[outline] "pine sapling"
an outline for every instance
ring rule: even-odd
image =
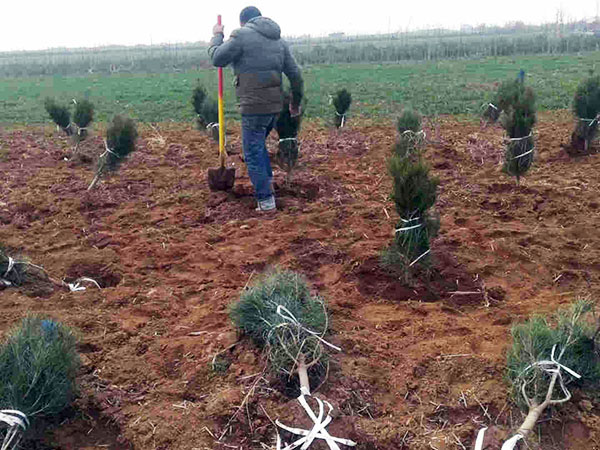
[[[510,99],[511,103],[504,105],[501,121],[502,125],[508,136],[507,144],[505,154],[504,170],[509,174],[516,177],[517,184],[520,184],[520,179],[530,168],[534,159],[534,146],[533,127],[536,121],[536,115],[535,96],[532,89],[525,86],[523,82],[519,80],[509,82],[505,82],[502,86],[506,86],[507,95]]]
[[[395,204],[400,220],[395,231],[394,242],[384,252],[382,256],[382,262],[390,268],[403,272],[407,281],[412,267],[418,263],[425,264],[429,261],[430,245],[431,239],[436,236],[439,229],[439,219],[430,211],[436,201],[438,180],[430,175],[428,166],[419,158],[415,159],[395,155],[390,159],[388,168],[393,180],[393,192],[391,197]]]
[[[500,116],[502,111],[493,102],[489,102],[482,105],[482,111],[483,109],[482,117],[487,121],[494,123],[498,120]]]
[[[78,140],[83,140],[87,137],[88,133],[88,128],[93,120],[94,116],[94,106],[90,100],[86,99],[82,99],[78,100],[72,100],[75,104],[75,109],[73,117],[73,121],[77,126],[77,136]]]
[[[394,149],[396,154],[401,157],[407,157],[419,150],[424,143],[425,135],[424,131],[422,129],[422,118],[420,114],[412,109],[408,108],[404,108],[397,120],[397,125],[398,135]]]
[[[301,121],[301,115],[292,117],[289,106],[291,98],[289,94],[284,95],[284,106],[278,117],[275,127],[279,136],[278,151],[276,158],[278,165],[287,172],[288,182],[291,176],[291,173],[297,162],[299,154],[299,144],[297,138]]]
[[[508,354],[507,367],[507,375],[513,386],[514,397],[519,405],[527,411],[527,416],[516,433],[525,439],[530,435],[543,412],[550,406],[556,406],[570,400],[571,394],[567,387],[571,382],[580,385],[596,386],[600,378],[600,362],[596,352],[594,340],[599,326],[594,322],[593,305],[590,301],[578,301],[568,309],[559,311],[553,318],[535,317],[524,323],[512,328],[513,345]]]
[[[336,116],[335,119],[335,124],[336,128],[341,128],[345,126],[346,120],[346,116],[352,102],[352,97],[350,93],[347,89],[344,88],[336,92],[335,96],[333,96],[332,101],[335,111]]]
[[[11,449],[17,447],[30,422],[38,417],[48,417],[57,415],[70,405],[75,395],[75,380],[80,363],[76,348],[76,340],[71,330],[59,322],[36,316],[31,316],[24,319],[18,328],[11,331],[0,346],[0,403],[5,410],[11,410],[8,414],[13,420],[6,422],[9,426],[5,431],[2,448]]]
[[[135,146],[138,135],[135,122],[131,119],[117,115],[113,119],[106,132],[105,150],[99,157],[97,170],[94,178],[87,190],[91,190],[105,173],[117,170],[120,165],[127,157],[131,153],[135,150]]]
[[[291,379],[296,373],[299,377],[300,385],[310,392],[308,371],[311,367],[327,365],[328,356],[325,345],[338,349],[323,339],[328,330],[328,316],[324,300],[317,296],[312,295],[304,278],[298,274],[290,271],[276,271],[264,276],[241,294],[241,299],[230,308],[230,316],[235,326],[252,338],[257,345],[265,350],[272,370],[276,373],[283,374]]]
[[[73,135],[73,132],[70,119],[70,114],[69,110],[66,106],[58,104],[55,99],[50,98],[46,98],[44,104],[46,110],[50,117],[57,126],[65,132],[67,136]]]
[[[26,258],[12,254],[5,247],[0,244],[0,289],[7,287],[14,286],[18,287],[28,285],[48,285],[52,282],[43,267],[33,264]]]
[[[211,98],[207,98],[202,104],[201,113],[200,115],[204,123],[207,123],[206,128],[209,135],[212,136],[213,140],[217,142],[219,141],[219,126],[218,105],[217,101],[216,101]]]
[[[583,150],[587,152],[598,131],[598,122],[600,118],[600,75],[590,77],[582,82],[577,88],[574,99],[573,106],[573,110],[577,118],[577,124],[572,136],[572,147],[576,150]]]
[[[199,82],[194,89],[192,95],[191,102],[195,112],[197,116],[197,121],[198,129],[203,130],[205,129],[208,123],[205,120],[203,116],[203,112],[202,108],[207,97],[207,92],[205,88]]]

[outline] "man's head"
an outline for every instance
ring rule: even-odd
[[[253,6],[250,6],[243,9],[240,14],[240,22],[241,26],[244,26],[247,22],[256,17],[260,17],[261,13],[259,9]]]

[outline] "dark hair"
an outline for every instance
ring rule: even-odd
[[[250,6],[243,9],[240,14],[240,23],[243,24],[247,23],[247,22],[256,17],[260,17],[262,15],[259,9],[253,6]]]

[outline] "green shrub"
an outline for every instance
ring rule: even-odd
[[[202,123],[206,127],[210,125],[208,132],[212,137],[215,141],[219,142],[219,130],[218,125],[219,121],[218,108],[218,102],[208,97],[204,102],[201,109],[201,113],[199,117],[199,124]]]
[[[78,128],[78,136],[85,138],[87,135],[87,128],[93,120],[94,114],[94,106],[91,101],[86,99],[82,99],[75,102],[75,109],[73,117],[74,122]]]
[[[339,128],[343,126],[346,120],[346,115],[350,107],[352,102],[352,98],[351,94],[347,89],[343,88],[343,89],[337,91],[335,95],[332,100],[336,113],[335,122],[336,127]]]
[[[572,137],[573,148],[587,151],[591,143],[596,136],[598,131],[598,117],[600,114],[600,76],[596,76],[592,76],[582,82],[577,88],[574,99],[573,106],[573,110],[578,119],[579,119]]]
[[[398,136],[394,148],[395,154],[403,158],[413,155],[421,148],[424,142],[424,133],[422,130],[422,118],[419,113],[409,108],[404,108],[397,120],[397,124]]]
[[[130,118],[117,115],[108,126],[106,134],[106,144],[107,148],[98,160],[98,166],[96,176],[88,188],[88,190],[92,189],[103,174],[109,171],[115,171],[126,158],[131,153],[135,150],[135,145],[138,134],[135,122]]]
[[[535,96],[532,89],[525,86],[523,82],[516,80],[509,82],[502,83],[510,93],[510,103],[504,105],[501,122],[509,138],[505,153],[504,171],[516,178],[519,185],[520,179],[530,168],[534,159],[534,140],[532,132],[533,127],[536,122],[536,113]]]
[[[578,386],[584,385],[597,387],[600,380],[600,361],[595,350],[594,338],[598,327],[593,314],[594,305],[587,301],[578,301],[569,308],[559,311],[551,317],[536,316],[523,323],[513,326],[511,332],[513,342],[507,356],[507,378],[513,386],[514,397],[518,404],[526,410],[528,406],[522,394],[522,383],[527,380],[526,392],[529,399],[533,399],[539,405],[548,392],[550,377],[539,369],[531,370],[526,373],[526,369],[536,362],[550,359],[552,349],[556,345],[555,358],[563,365],[573,370],[582,376],[579,381],[563,370],[561,375]],[[560,391],[557,384],[555,391]]]
[[[49,115],[55,124],[59,126],[69,136],[73,134],[71,127],[70,116],[69,108],[63,105],[59,105],[54,99],[50,98],[46,98],[44,104],[46,110]]]
[[[49,416],[58,414],[72,403],[75,392],[75,379],[80,362],[75,348],[76,340],[70,329],[59,323],[48,319],[32,316],[24,319],[19,327],[10,332],[0,348],[0,403],[4,409],[16,409],[26,414],[30,419],[39,416]]]
[[[135,144],[138,137],[138,134],[135,122],[130,118],[117,115],[113,119],[106,132],[106,140],[108,148],[113,152],[108,154],[107,165],[108,170],[115,170],[124,160],[127,156],[135,150]]]
[[[81,99],[75,103],[75,109],[73,117],[74,121],[77,126],[81,128],[85,128],[93,121],[94,113],[94,106],[92,102],[87,99]]]
[[[593,120],[600,112],[600,75],[592,76],[581,82],[577,87],[573,103],[573,111],[578,118]]]
[[[501,122],[503,127],[510,138],[521,138],[529,135],[536,122],[536,113],[535,96],[533,91],[530,87],[525,87],[522,83],[515,81],[514,83],[518,85],[518,94],[513,98],[513,102],[503,109],[503,114]]]
[[[325,363],[327,357],[321,341],[306,329],[322,335],[327,331],[328,321],[324,300],[311,294],[305,279],[299,274],[289,271],[276,271],[263,276],[247,290],[243,292],[239,301],[230,307],[230,316],[235,326],[252,338],[258,346],[265,349],[274,371],[291,375],[295,372],[299,355],[304,354],[308,363]],[[278,305],[287,308],[304,328],[297,327],[277,313]]]
[[[412,161],[409,159],[393,156],[388,163],[388,169],[393,181],[393,192],[391,198],[395,203],[396,209],[399,215],[407,220],[421,215],[435,204],[437,193],[438,179],[429,175],[429,168],[422,160]]]
[[[510,79],[502,82],[499,87],[497,92],[495,98],[492,103],[501,111],[504,111],[517,102],[520,95],[523,87],[523,83],[518,79]]]
[[[275,127],[279,137],[278,152],[276,158],[278,165],[284,170],[290,174],[296,163],[299,155],[299,144],[297,138],[301,122],[301,116],[292,117],[289,108],[291,97],[289,93],[285,93],[283,107],[278,117]]]
[[[488,120],[495,123],[499,118],[501,113],[501,111],[495,104],[491,103],[488,103],[483,105],[483,111],[482,115],[485,120]]]
[[[202,111],[202,107],[207,97],[207,92],[203,85],[198,84],[193,90],[191,102],[197,115],[201,115]]]
[[[400,135],[408,131],[413,133],[417,133],[421,131],[422,127],[422,118],[420,114],[416,111],[410,108],[404,108],[401,112],[397,120],[397,129]]]
[[[396,209],[401,219],[397,226],[393,243],[382,253],[382,263],[390,268],[402,270],[407,277],[409,269],[416,263],[427,264],[429,260],[427,254],[430,249],[430,240],[437,235],[439,228],[439,219],[429,211],[435,203],[437,194],[438,179],[430,176],[428,167],[420,158],[416,160],[395,155],[389,161],[389,172],[393,180],[393,191],[391,198],[395,203]]]

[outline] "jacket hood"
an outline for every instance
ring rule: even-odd
[[[280,39],[281,35],[281,30],[278,24],[272,20],[268,18],[260,16],[252,19],[244,26],[246,26],[256,31],[269,39],[276,40]]]

